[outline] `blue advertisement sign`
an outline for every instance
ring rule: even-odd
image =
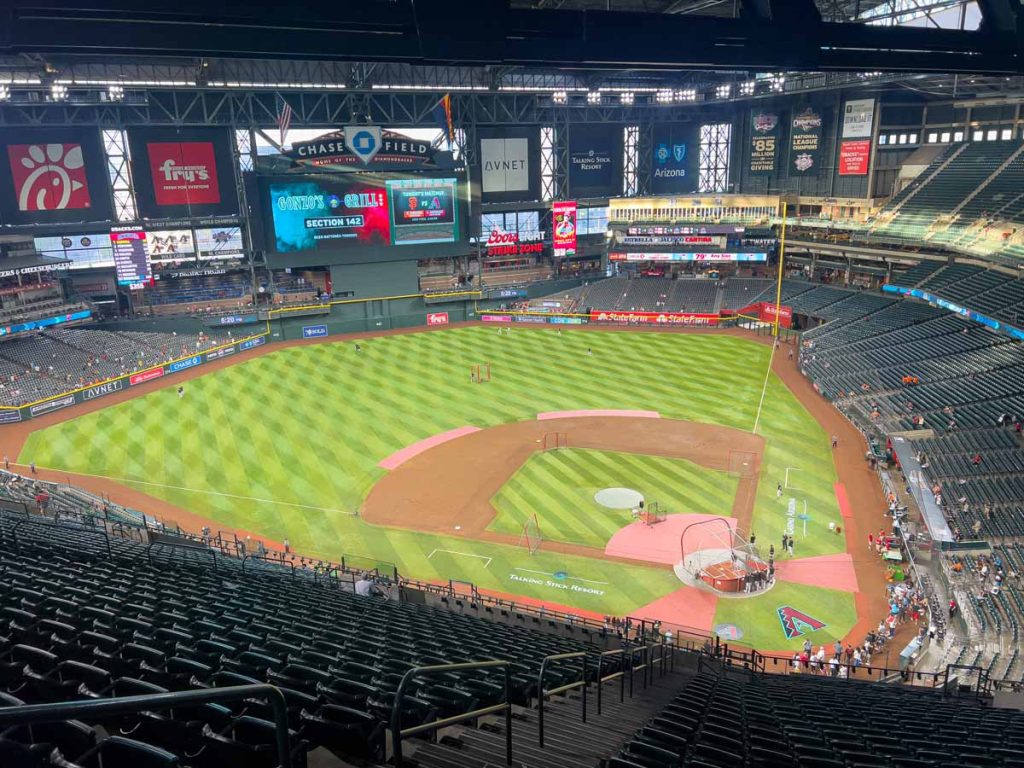
[[[86,319],[91,316],[91,311],[85,310],[72,313],[24,323],[0,327],[0,336],[33,330],[48,327],[78,320]]]
[[[886,284],[882,286],[883,292],[892,293],[903,296],[909,296],[923,300],[930,304],[947,310],[997,331],[1002,331],[1015,339],[1024,339],[1024,331],[982,314],[920,289],[913,289]]]
[[[243,341],[239,345],[240,350],[246,350],[261,346],[266,343],[266,338],[262,336]]]
[[[175,372],[187,369],[199,365],[202,361],[201,355],[198,355],[173,362],[168,366],[168,372]]]
[[[258,322],[258,316],[254,313],[250,314],[236,315],[228,315],[222,316],[216,319],[216,324],[223,325],[231,325],[248,324]]]
[[[698,152],[697,129],[695,124],[684,123],[671,125],[656,125],[654,129],[651,189],[652,193],[694,193],[698,191]]]
[[[328,334],[327,325],[312,325],[310,326],[303,326],[302,333],[303,338],[311,338],[326,337]]]

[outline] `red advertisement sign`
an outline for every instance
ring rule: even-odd
[[[427,326],[446,325],[449,323],[449,313],[445,312],[427,313]]]
[[[23,212],[88,209],[91,205],[82,146],[76,143],[50,143],[46,144],[15,144],[7,147],[18,210]]]
[[[776,305],[771,302],[759,302],[758,317],[760,321],[765,322],[774,323],[776,315]],[[779,324],[785,328],[790,328],[792,324],[792,307],[785,305],[779,305],[778,310]]]
[[[871,143],[869,139],[864,140],[846,141],[841,142],[839,156],[839,175],[866,175],[868,171],[871,151]]]
[[[719,320],[719,315],[715,314],[680,313],[665,313],[630,311],[591,311],[589,318],[590,322],[614,322],[636,324],[691,325],[715,325]]]
[[[150,163],[155,203],[160,206],[214,204],[221,202],[216,166],[215,148],[213,142],[153,142],[146,145]]]
[[[553,246],[555,256],[565,256],[575,254],[577,246],[577,203],[573,201],[562,201],[553,203]]]
[[[500,315],[488,314],[480,315],[480,321],[487,323],[511,323],[514,318],[510,315],[504,314]]]
[[[495,228],[490,233],[486,242],[487,256],[540,254],[544,251],[541,233],[531,233],[522,235],[514,232],[505,232]]]
[[[157,367],[134,374],[129,377],[129,382],[131,386],[137,385],[142,383],[162,377],[164,374],[164,369],[161,367]]]

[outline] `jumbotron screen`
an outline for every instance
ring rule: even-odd
[[[313,251],[347,251],[352,249],[456,242],[459,238],[458,181],[454,178],[385,178],[375,175],[310,174],[292,179],[276,177],[266,182],[268,239],[276,253],[285,254]]]
[[[458,233],[457,205],[456,200],[457,180],[453,178],[425,179],[389,180],[386,184],[392,219],[391,240],[396,245],[435,243],[451,243],[456,241]]]
[[[380,186],[354,179],[307,176],[293,181],[270,182],[268,189],[274,248],[279,253],[378,245],[386,246],[391,243],[387,191]]]

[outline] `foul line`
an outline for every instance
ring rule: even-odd
[[[484,556],[472,553],[468,553],[444,549],[434,549],[427,557],[428,560],[432,558],[434,554],[441,552],[442,553],[472,557],[486,560],[484,567],[489,567],[492,561],[491,557]]]
[[[605,585],[609,584],[608,582],[585,579],[579,577],[567,576],[568,579],[589,583]],[[525,572],[554,577],[554,574],[549,572],[544,572],[516,567],[512,569]]]
[[[39,466],[39,469],[67,475],[109,480],[126,484],[135,484],[163,488],[236,499],[266,503],[319,511],[337,513],[356,516],[357,512],[277,500],[234,494],[223,492],[157,483],[134,479],[70,471],[61,469]]]
[[[776,340],[771,344],[771,350],[763,384],[759,403],[754,424],[752,430],[752,434],[756,434],[767,389],[768,382],[771,371],[775,348],[778,342],[776,336]]]

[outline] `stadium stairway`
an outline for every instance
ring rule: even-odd
[[[577,690],[566,697],[553,697],[544,705],[544,748],[539,747],[539,722],[537,709],[517,709],[513,724],[513,765],[528,768],[592,768],[618,752],[634,733],[671,702],[696,672],[696,655],[679,654],[675,670],[660,677],[656,671],[651,685],[619,703],[619,680],[605,682],[601,716],[596,713],[596,687],[589,688],[587,723],[581,722],[581,703]],[[406,754],[407,762],[421,768],[490,768],[505,764],[505,732],[503,719],[489,722],[476,729],[467,728],[443,737],[436,743],[418,743],[415,752]],[[680,661],[688,658],[693,661],[685,665]],[[637,687],[641,685],[638,677],[634,682]]]

